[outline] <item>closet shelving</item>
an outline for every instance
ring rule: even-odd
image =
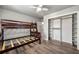
[[[49,40],[54,39],[54,33],[55,31],[59,31],[59,33],[61,28],[60,25],[61,20],[58,18],[55,19],[49,19],[48,24],[49,28],[48,26],[49,30],[48,28],[49,34]],[[58,23],[58,25],[55,25],[55,22]],[[56,21],[57,21],[58,22],[56,22]],[[55,28],[55,26],[56,26],[56,27]]]

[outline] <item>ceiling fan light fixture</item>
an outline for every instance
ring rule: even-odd
[[[35,8],[36,12],[47,11],[48,11],[48,8],[47,8],[42,5],[35,5],[31,7],[34,8]]]
[[[42,9],[38,7],[36,10],[38,12],[40,12]]]

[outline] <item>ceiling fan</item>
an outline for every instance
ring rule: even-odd
[[[34,5],[31,7],[36,9],[36,12],[44,11],[48,11],[48,8],[47,8],[42,5]]]

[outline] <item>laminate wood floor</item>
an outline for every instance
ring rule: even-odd
[[[77,51],[76,48],[72,47],[73,46],[69,44],[64,42],[61,44],[62,43],[54,40],[51,40],[47,41],[43,40],[41,44],[40,44],[37,42],[32,43],[28,45],[23,46],[19,48],[3,53],[6,54],[78,54],[79,53],[78,49]]]

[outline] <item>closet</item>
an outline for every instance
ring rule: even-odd
[[[74,13],[74,14],[62,16],[54,18],[49,19],[48,22],[48,31],[49,35],[48,33],[49,39],[50,40],[56,40],[62,42],[60,43],[65,42],[70,43],[72,46],[77,47],[77,13]]]

